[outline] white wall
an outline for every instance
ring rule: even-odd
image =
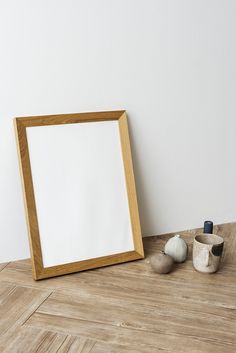
[[[106,110],[127,109],[129,117],[143,235],[150,235],[202,226],[203,219],[212,219],[217,223],[236,220],[236,164],[234,156],[236,149],[236,43],[236,2],[232,0],[93,0],[37,0],[0,0],[0,262],[27,257],[29,253],[16,149],[12,123],[12,117],[20,116]]]

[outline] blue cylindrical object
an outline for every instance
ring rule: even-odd
[[[206,233],[211,234],[213,233],[213,222],[211,221],[205,221],[204,224],[204,231],[202,232]]]

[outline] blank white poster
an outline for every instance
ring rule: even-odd
[[[27,135],[35,199],[44,267],[48,267],[56,265],[69,263],[134,250],[134,246],[130,218],[119,132],[119,126],[117,121],[108,121],[104,122],[93,122],[45,126],[27,127]]]

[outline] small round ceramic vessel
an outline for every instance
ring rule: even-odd
[[[219,268],[222,256],[224,244],[224,241],[222,237],[214,234],[200,233],[195,236],[193,244],[193,265],[196,270],[200,272],[208,273],[212,273],[216,272]]]
[[[165,274],[170,272],[173,266],[174,262],[173,258],[162,251],[152,256],[150,260],[151,266],[154,271],[155,272],[161,274]]]

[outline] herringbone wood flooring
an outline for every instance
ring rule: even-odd
[[[5,353],[67,353],[183,353],[236,353],[236,223],[215,227],[215,232],[222,235],[226,242],[223,265],[218,273],[210,275],[197,273],[192,267],[191,256],[191,245],[195,231],[183,232],[183,236],[190,246],[188,261],[177,266],[173,272],[167,275],[159,275],[152,272],[149,263],[150,255],[161,249],[170,235],[145,238],[144,243],[146,258],[143,260],[35,282],[31,276],[30,260],[18,261],[0,265],[0,352]]]

